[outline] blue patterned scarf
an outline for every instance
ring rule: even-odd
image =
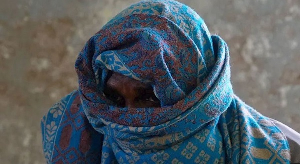
[[[79,90],[73,92],[51,108],[48,114],[43,118],[42,125],[43,139],[45,156],[49,163],[77,163],[143,163],[242,163],[289,163],[289,148],[285,137],[282,133],[268,118],[263,116],[240,100],[233,92],[230,80],[229,51],[227,45],[219,36],[211,35],[202,19],[191,8],[178,2],[170,0],[150,0],[137,3],[124,10],[109,22],[86,43],[76,62],[76,69],[79,81]],[[116,72],[151,85],[162,105],[158,108],[126,108],[116,107],[103,93],[108,75],[110,71]]]

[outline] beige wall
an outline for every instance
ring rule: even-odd
[[[0,114],[0,163],[23,164],[33,164],[44,163],[39,125],[40,118],[46,113],[49,107],[63,96],[77,87],[77,81],[74,69],[74,62],[78,53],[88,39],[106,22],[121,10],[137,0],[104,0],[98,1],[62,0],[0,0]],[[181,0],[191,6],[203,17],[212,33],[216,33],[225,39],[230,47],[232,70],[232,80],[235,91],[242,99],[262,113],[284,122],[300,132],[300,1],[283,0],[225,0],[221,1],[215,0]]]

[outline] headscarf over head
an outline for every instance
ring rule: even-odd
[[[92,128],[102,136],[101,141],[93,138],[89,144],[100,145],[101,153],[99,157],[102,163],[195,163],[277,163],[289,163],[289,150],[286,139],[279,129],[266,118],[245,104],[234,95],[230,80],[229,53],[227,45],[219,36],[211,35],[204,22],[195,11],[183,4],[172,0],[146,0],[135,4],[124,10],[110,21],[86,43],[76,62],[76,69],[79,81],[78,93],[82,102],[80,107]],[[151,85],[162,106],[158,108],[120,108],[111,103],[103,93],[108,76],[111,71],[116,72]],[[76,144],[76,138],[83,136],[81,132],[71,131],[74,142],[69,146],[80,150],[80,144]],[[82,156],[87,157],[96,147],[89,147]],[[69,110],[68,104],[65,111]]]
[[[213,43],[212,38],[203,20],[190,8],[182,4],[175,1],[144,1],[131,6],[124,10],[109,22],[95,35],[89,40],[80,55],[76,63],[76,67],[79,79],[80,91],[84,96],[83,100],[87,106],[88,113],[93,117],[115,122],[123,125],[140,126],[158,125],[172,119],[188,109],[201,99],[211,87],[222,69],[222,64],[215,67],[216,63],[224,62],[225,55],[221,55],[219,60],[217,55],[225,52],[226,47],[215,53]],[[140,108],[136,109],[128,108],[118,108],[114,106],[108,106],[108,100],[104,97],[103,92],[109,71],[117,72],[124,75],[149,84],[153,86],[154,92],[161,103],[162,108]],[[231,87],[229,82],[226,92],[229,93]],[[141,119],[135,118],[138,112]],[[229,78],[229,69],[226,77]],[[216,73],[212,74],[212,68]]]

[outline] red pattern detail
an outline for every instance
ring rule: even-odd
[[[80,141],[79,149],[82,153],[86,153],[90,148],[91,142],[91,138],[90,134],[86,128],[85,130],[83,130],[81,134]]]
[[[62,130],[62,131],[60,139],[59,146],[62,147],[60,148],[64,150],[64,149],[68,148],[72,132],[72,126],[70,125],[65,126]]]
[[[60,161],[55,162],[55,164],[64,164],[62,160],[58,160]]]
[[[63,151],[60,151],[58,147],[54,147],[57,152],[56,156],[54,156],[52,161],[56,161],[58,162],[62,161],[64,163],[75,163],[79,161],[83,161],[85,160],[81,158],[83,157],[79,155],[81,154],[77,151],[77,149],[73,147],[70,147],[70,145],[68,145],[67,149]],[[55,163],[57,162],[52,162]]]
[[[77,95],[71,106],[70,110],[72,114],[74,114],[78,112],[79,110],[80,105],[81,101],[80,103],[80,97],[78,96]]]

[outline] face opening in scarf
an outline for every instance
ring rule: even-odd
[[[155,95],[153,91],[153,87],[151,85],[147,84],[141,82],[123,75],[115,72],[113,72],[110,77],[108,77],[104,91],[104,93],[108,99],[112,101],[116,106],[121,107],[139,108],[154,107],[161,107],[160,102]]]

